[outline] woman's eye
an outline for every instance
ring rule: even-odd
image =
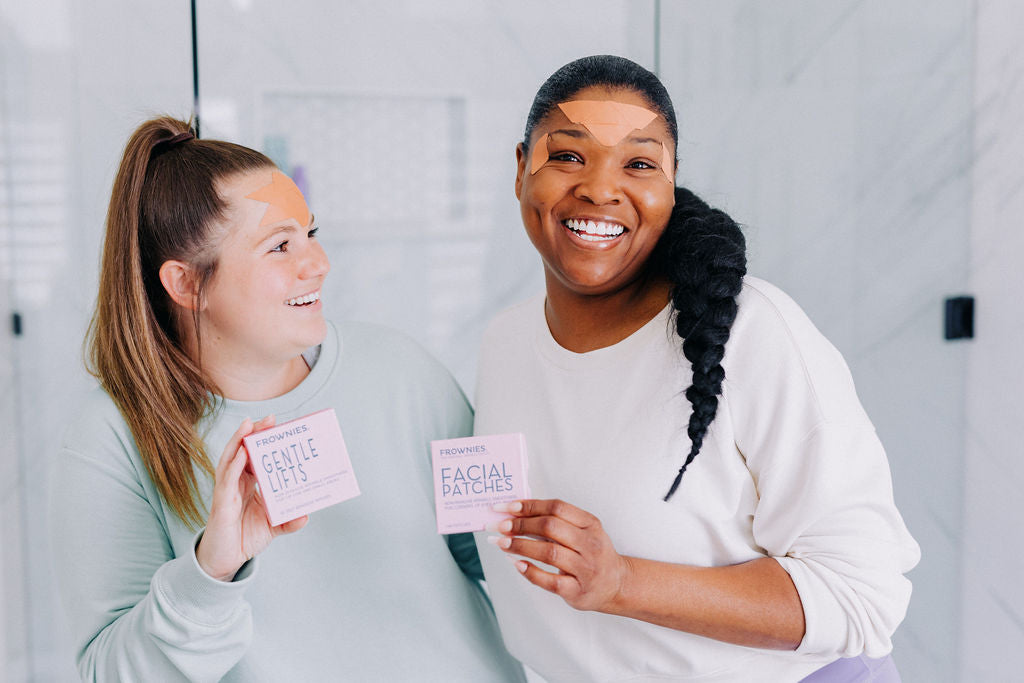
[[[628,163],[628,168],[641,169],[653,169],[657,167],[652,163],[644,160],[636,160]]]
[[[287,252],[288,241],[286,240],[277,245],[270,250],[272,252],[277,252],[282,253]]]
[[[309,238],[315,238],[319,231],[319,227],[314,227],[308,231],[307,236]]]
[[[549,157],[550,160],[558,161],[573,162],[578,162],[582,160],[576,154],[569,152],[561,152],[559,153],[551,154]]]

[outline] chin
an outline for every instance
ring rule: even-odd
[[[565,282],[575,291],[582,294],[596,294],[617,288],[616,275],[597,274],[591,273],[589,274],[576,274],[573,276],[565,278]]]
[[[321,319],[319,322],[307,321],[302,325],[283,329],[286,343],[298,349],[300,353],[314,346],[321,344],[326,337],[327,331],[327,325],[325,320]]]
[[[304,349],[321,344],[326,337],[327,331],[327,323],[322,317],[316,325],[310,326],[313,328],[308,335],[304,337],[309,340],[309,343],[305,345]]]

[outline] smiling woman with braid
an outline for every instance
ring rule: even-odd
[[[475,433],[524,432],[530,452],[530,486],[536,498],[497,506],[510,516],[477,539],[494,604],[508,649],[549,681],[898,681],[890,641],[907,608],[911,583],[902,575],[916,564],[920,553],[894,505],[888,462],[841,357],[790,298],[769,283],[747,275],[745,241],[736,222],[675,183],[677,124],[668,92],[653,74],[622,57],[600,56],[580,59],[561,68],[542,85],[528,116],[524,141],[517,146],[516,191],[526,232],[545,264],[546,293],[500,314],[485,333],[478,379]]]

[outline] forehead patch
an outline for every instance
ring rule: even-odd
[[[271,182],[245,196],[250,199],[269,204],[259,226],[263,226],[293,218],[297,221],[300,227],[306,227],[310,221],[310,212],[303,196],[296,184],[287,175],[274,168]]]
[[[613,146],[617,144],[633,130],[646,128],[658,115],[654,112],[639,106],[612,101],[575,100],[561,103],[558,106],[571,122],[584,125],[602,145]]]

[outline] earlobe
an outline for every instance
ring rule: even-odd
[[[159,278],[163,287],[171,299],[178,305],[187,310],[196,310],[199,306],[194,275],[192,269],[183,262],[175,260],[168,260],[163,263],[159,270]]]
[[[526,163],[525,150],[523,145],[520,141],[516,146],[515,150],[517,166],[517,171],[515,183],[515,192],[517,199],[521,199],[521,191],[524,175],[526,171]]]

